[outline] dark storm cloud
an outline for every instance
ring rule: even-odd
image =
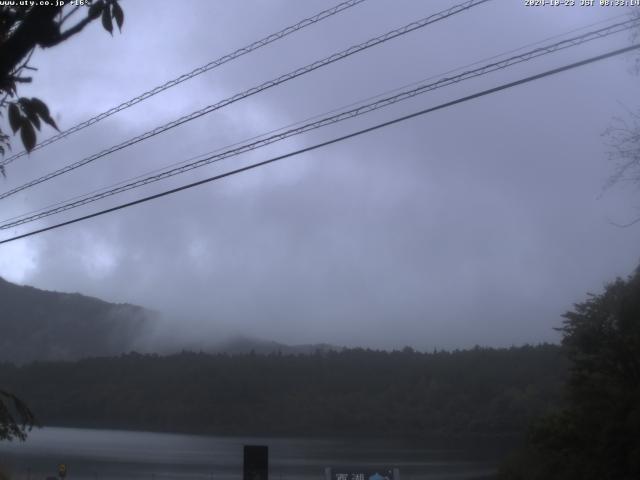
[[[597,199],[609,171],[601,134],[622,103],[631,106],[638,93],[638,79],[627,74],[625,59],[615,59],[454,108],[220,182],[11,245],[0,253],[4,276],[44,288],[78,291],[113,301],[139,303],[165,312],[177,339],[184,342],[238,332],[290,342],[327,342],[388,347],[410,344],[419,348],[497,345],[554,340],[561,313],[611,278],[629,273],[638,261],[638,229],[616,229],[606,219],[623,219],[633,214],[633,196],[616,191]],[[8,216],[100,187],[286,124],[618,13],[598,9],[530,10],[516,2],[496,1],[239,103],[18,196],[6,207]],[[130,2],[124,34],[110,38],[97,26],[72,42],[35,58],[41,73],[30,92],[47,100],[65,127],[329,5],[325,2],[193,2],[188,9],[176,9],[172,2],[153,2],[154,16],[146,12],[152,2]],[[340,49],[441,9],[453,2],[373,1],[152,99],[12,166],[7,186],[15,185]],[[624,44],[629,37],[621,36],[435,93],[364,119],[346,123],[127,195],[134,198],[241,164],[298,148],[336,135]]]

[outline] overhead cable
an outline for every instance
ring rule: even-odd
[[[305,153],[374,131],[414,118],[504,90],[586,65],[635,50],[640,48],[640,44],[633,45],[550,70],[473,94],[388,121],[339,137],[282,155],[239,168],[198,181],[106,209],[12,237],[0,241],[3,244],[83,221],[176,193],[260,167],[291,157]]]
[[[185,123],[191,121],[243,99],[298,77],[372,47],[445,19],[491,0],[469,0],[463,3],[453,6],[440,12],[411,23],[359,44],[302,67],[221,101],[186,115],[126,141],[68,165],[10,190],[0,194],[0,199],[6,198],[26,189],[86,165],[96,160],[167,131]]]
[[[0,220],[0,224],[39,213],[57,206],[123,185],[134,180],[140,179],[163,171],[169,168],[186,164],[224,150],[286,130],[358,105],[393,94],[424,83],[431,80],[469,69],[474,66],[494,60],[550,41],[565,37],[570,34],[610,22],[623,17],[628,17],[627,13],[623,13],[557,34],[495,55],[478,60],[472,63],[449,70],[445,72],[403,85],[350,103],[274,129],[255,135],[189,158],[147,171],[130,178],[122,180],[110,185],[98,188],[86,193],[77,195],[30,211]]]
[[[348,0],[300,21],[279,31],[234,51],[169,81],[105,111],[36,144],[32,151],[37,150],[101,121],[121,111],[131,107],[155,95],[224,64],[283,38],[302,29],[312,25],[354,6],[367,0]],[[26,150],[0,161],[0,166],[6,165],[28,154]]]
[[[620,23],[532,50],[449,77],[445,77],[435,82],[420,85],[412,89],[333,115],[248,143],[218,153],[194,157],[198,159],[146,177],[136,179],[113,188],[79,198],[30,215],[23,216],[0,224],[0,230],[11,228],[75,208],[152,183],[216,162],[245,153],[300,134],[362,115],[414,97],[418,95],[466,80],[487,74],[555,52],[636,27],[640,24],[640,19]]]

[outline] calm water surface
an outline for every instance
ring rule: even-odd
[[[493,473],[498,460],[497,456],[472,455],[467,449],[452,447],[418,447],[396,441],[365,439],[303,439],[218,437],[157,433],[48,427],[33,431],[25,443],[0,443],[0,464],[10,471],[13,480],[42,480],[47,476],[57,474],[57,463],[67,463],[69,471],[67,480],[105,480],[109,479],[136,480],[145,479],[166,480],[181,479],[236,480],[242,477],[242,447],[246,444],[268,445],[270,450],[270,476],[271,480],[323,479],[324,468],[330,466],[388,466],[400,468],[402,480],[470,479]]]

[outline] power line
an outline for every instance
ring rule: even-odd
[[[137,177],[128,183],[120,182],[119,186],[93,194],[87,194],[71,201],[60,203],[37,213],[19,216],[17,220],[3,222],[0,226],[0,230],[11,228],[75,208],[152,183],[228,158],[275,143],[284,139],[368,113],[411,98],[415,96],[466,80],[490,73],[564,49],[572,47],[633,28],[640,24],[640,18],[622,22],[532,50],[464,72],[455,76],[442,78],[435,82],[419,86],[382,99],[281,132],[219,153],[213,152],[195,157],[197,161],[183,162],[178,166],[144,178]]]
[[[543,44],[548,41],[557,39],[595,26],[604,24],[623,17],[628,17],[627,13],[623,13],[558,34],[497,54],[451,70],[416,81],[401,86],[342,106],[286,125],[215,149],[166,166],[154,169],[107,186],[101,187],[86,193],[78,195],[20,214],[0,220],[0,229],[2,229],[1,224],[7,223],[13,220],[33,215],[73,201],[85,198],[97,193],[106,191],[144,177],[164,171],[168,168],[183,165],[229,148],[233,147],[300,125],[369,101],[380,98],[423,83],[430,80],[464,70],[476,65],[503,57],[509,54],[521,51],[527,48]]]
[[[595,26],[604,24],[623,17],[628,17],[627,13],[623,13],[576,28],[503,52],[447,71],[439,74],[430,76],[360,100],[312,116],[244,139],[189,158],[166,166],[154,169],[107,186],[101,187],[92,191],[59,201],[49,205],[1,220],[0,224],[47,210],[57,206],[123,185],[127,183],[165,170],[170,167],[187,164],[197,159],[203,158],[214,153],[258,139],[328,115],[386,96],[423,83],[430,80],[464,70],[479,64],[500,58],[512,53],[518,52],[531,47],[543,44],[548,41],[557,39]]]
[[[136,200],[67,221],[6,239],[0,241],[0,245],[72,224],[166,196],[201,185],[215,181],[279,161],[291,157],[318,149],[420,116],[514,87],[583,66],[640,48],[640,44],[635,44],[630,46],[616,50],[534,75],[512,82],[508,83],[432,107],[385,122],[336,138],[285,154],[198,181]]]
[[[228,98],[217,103],[196,111],[121,143],[47,174],[1,194],[0,199],[6,198],[26,189],[76,169],[103,157],[152,137],[185,123],[196,119],[228,105],[325,66],[372,47],[462,12],[492,0],[470,0],[396,29],[357,45],[352,46],[338,53],[312,63],[269,81]]]
[[[215,68],[283,38],[302,29],[312,25],[354,6],[367,0],[348,0],[300,21],[279,31],[223,56],[206,64],[143,93],[131,99],[105,111],[51,137],[37,144],[31,151],[35,151],[92,125],[168,89]],[[26,151],[22,151],[0,162],[0,166],[4,166],[30,153]]]
[[[426,85],[422,85],[417,88],[332,116],[260,140],[235,149],[231,149],[218,155],[211,155],[212,152],[194,157],[197,161],[191,163],[187,160],[180,163],[180,166],[140,180],[144,175],[136,177],[130,183],[120,182],[118,187],[107,190],[101,188],[96,195],[87,194],[77,197],[81,199],[76,201],[60,202],[48,210],[42,209],[33,215],[26,214],[14,218],[22,218],[13,222],[4,221],[0,229],[6,229],[36,220],[77,207],[157,181],[224,159],[279,141],[292,136],[370,112],[397,102],[411,98],[416,95],[468,79],[489,73],[560,50],[632,28],[638,24],[638,20],[633,20],[620,23],[530,51],[451,77],[441,79],[437,82]]]

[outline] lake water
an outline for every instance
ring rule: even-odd
[[[305,479],[323,479],[324,467],[353,466],[370,467],[387,466],[400,468],[401,480],[473,479],[494,473],[499,457],[470,454],[468,448],[433,446],[428,447],[393,441],[369,439],[304,439],[219,437],[175,434],[49,427],[32,431],[25,443],[0,442],[0,463],[10,472],[12,480],[42,480],[47,476],[56,475],[58,463],[68,464],[67,480],[97,480],[110,479],[133,480],[175,480],[179,479],[234,480],[242,478],[243,444],[269,445],[270,475],[271,480]]]

